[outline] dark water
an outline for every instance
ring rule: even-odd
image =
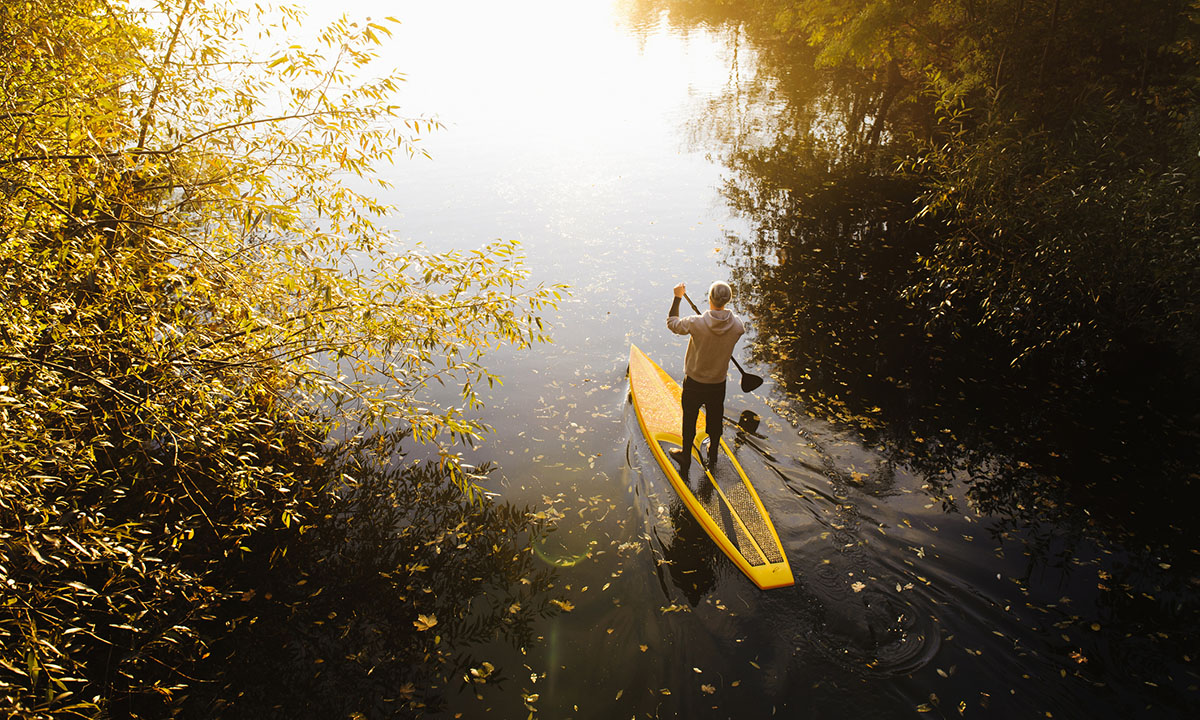
[[[771,124],[772,99],[755,77],[754,55],[730,29],[674,30],[656,15],[633,20],[605,2],[409,3],[385,9],[405,21],[389,59],[410,74],[410,112],[436,115],[447,127],[425,141],[433,160],[416,159],[395,168],[398,241],[473,248],[496,236],[520,240],[535,281],[568,283],[573,293],[551,317],[556,343],[526,352],[498,351],[490,366],[504,376],[481,414],[496,430],[467,460],[498,465],[484,488],[555,521],[558,529],[535,548],[538,559],[558,571],[555,592],[569,610],[540,622],[529,645],[481,644],[476,655],[502,669],[501,691],[452,695],[449,716],[593,718],[990,716],[994,717],[1184,717],[1200,708],[1196,665],[1200,543],[1177,498],[1152,494],[1166,475],[1196,476],[1195,415],[1173,387],[1170,364],[1095,381],[1086,389],[1047,380],[1036,366],[1012,372],[984,338],[933,339],[895,298],[895,271],[922,241],[919,228],[901,231],[889,213],[902,205],[907,188],[861,178],[819,187],[803,157],[783,153],[752,163],[757,128]],[[718,277],[735,282],[735,306],[755,331],[738,351],[745,367],[768,381],[752,394],[729,392],[727,437],[774,519],[797,580],[792,588],[761,592],[737,572],[682,509],[639,433],[625,374],[630,342],[680,374],[685,343],[664,328],[673,284],[685,280],[694,298]],[[812,212],[754,200],[807,188]],[[1117,486],[1147,487],[1146,493],[1110,491]]]

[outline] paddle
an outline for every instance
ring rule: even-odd
[[[743,392],[751,392],[763,384],[764,381],[762,377],[752,374],[747,373],[741,366],[736,359],[731,357],[731,359],[737,369],[742,373],[741,388]],[[685,292],[683,296],[696,314],[702,314],[699,309]]]

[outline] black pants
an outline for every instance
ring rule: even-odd
[[[713,448],[718,448],[723,426],[723,408],[726,386],[725,382],[714,384],[698,382],[686,376],[683,385],[681,401],[683,415],[682,428],[682,440],[685,457],[690,461],[692,445],[695,439],[699,408],[703,405],[706,415],[706,431],[710,438],[710,455]]]

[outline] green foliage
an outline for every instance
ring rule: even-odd
[[[6,3],[0,10],[0,279],[0,579],[5,588],[0,614],[0,696],[15,717],[97,716],[119,706],[128,714],[155,717],[191,684],[189,669],[204,657],[222,607],[243,592],[229,577],[230,563],[257,552],[270,557],[290,528],[305,528],[342,483],[315,469],[327,435],[336,425],[389,427],[435,447],[459,490],[476,494],[452,447],[486,431],[467,415],[478,400],[473,387],[496,380],[482,364],[485,352],[503,342],[523,346],[546,339],[537,312],[557,297],[559,288],[523,288],[524,272],[514,243],[497,242],[476,251],[439,253],[403,247],[376,226],[391,209],[350,185],[377,185],[372,169],[415,150],[415,134],[433,124],[403,117],[394,100],[401,76],[367,77],[388,25],[337,20],[306,44],[288,44],[285,33],[300,22],[297,13],[174,0],[143,8],[99,0]],[[461,385],[461,403],[441,407],[422,398],[430,382]]]

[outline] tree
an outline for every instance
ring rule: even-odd
[[[474,403],[473,384],[489,378],[477,361],[488,347],[504,341],[533,342],[545,338],[533,312],[553,298],[556,288],[522,292],[515,244],[501,242],[471,253],[430,254],[418,248],[402,250],[375,223],[392,210],[342,181],[347,175],[387,187],[369,174],[375,165],[415,149],[413,132],[434,124],[405,118],[393,99],[402,77],[395,73],[367,81],[362,80],[388,27],[340,20],[318,35],[318,50],[287,48],[263,60],[232,55],[237,29],[254,24],[267,42],[297,17],[286,10],[278,27],[248,17],[248,11],[218,6],[203,12],[189,0],[159,6],[167,33],[138,40],[138,28],[153,23],[153,17],[96,3],[90,15],[73,4],[76,23],[87,23],[91,38],[67,27],[62,44],[48,54],[34,48],[38,73],[17,70],[33,92],[13,99],[4,136],[12,152],[5,158],[7,235],[95,256],[81,271],[116,260],[124,280],[139,280],[146,323],[135,331],[151,345],[140,352],[172,367],[208,370],[236,367],[239,375],[279,375],[344,411],[352,401],[361,419],[403,418],[422,442],[443,434],[454,440],[477,435],[479,429],[454,410],[432,413],[412,400],[430,379],[463,376],[466,405]],[[29,28],[29,38],[66,8],[39,9],[7,26]],[[347,383],[337,374],[351,369],[389,382]],[[334,372],[329,360],[352,361]]]
[[[416,137],[434,124],[404,117],[395,99],[401,75],[367,76],[393,21],[335,21],[305,45],[286,42],[300,15],[194,0],[164,0],[146,8],[108,0],[48,0],[0,7],[0,254],[0,577],[7,594],[0,616],[0,693],[15,716],[94,715],[115,702],[126,708],[154,707],[187,691],[187,665],[203,656],[218,608],[241,595],[228,578],[228,564],[248,552],[267,552],[274,533],[309,524],[321,498],[342,486],[318,471],[323,445],[335,427],[399,429],[434,448],[461,489],[474,497],[474,482],[457,460],[453,443],[474,440],[487,430],[469,416],[478,383],[496,379],[481,363],[487,350],[503,342],[523,346],[546,339],[538,312],[559,295],[560,287],[527,288],[516,244],[498,241],[476,251],[437,253],[400,245],[377,226],[390,209],[367,193],[383,189],[372,168],[417,150]],[[422,399],[430,382],[460,384],[461,403],[443,408]]]

